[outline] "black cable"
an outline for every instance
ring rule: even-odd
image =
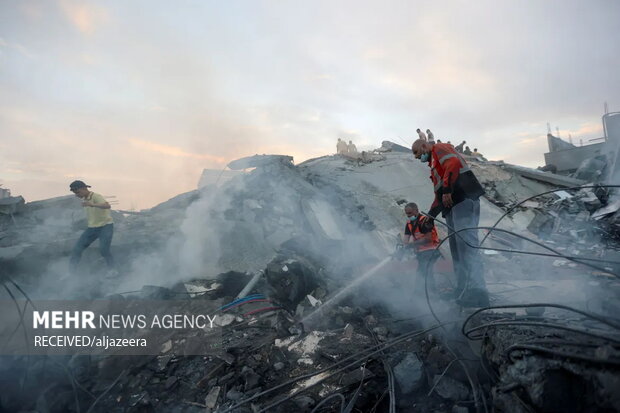
[[[530,251],[518,250],[514,250],[498,248],[486,247],[477,247],[477,249],[494,251],[512,253],[518,253],[528,255],[543,256],[548,257],[563,258],[570,259],[574,261],[578,260],[583,261],[588,261],[620,265],[620,261],[608,260],[601,259],[597,258],[579,257],[574,256],[566,255],[559,256],[554,254],[549,254]],[[497,231],[505,232],[508,230],[494,229]],[[465,228],[468,229],[479,229],[483,227],[476,227],[474,228]],[[605,272],[610,273],[606,269]]]
[[[478,393],[472,378],[468,369],[464,362],[461,360],[459,358],[455,351],[449,346],[447,340],[444,344],[447,349],[453,355],[454,359],[458,361],[466,376],[470,385],[474,399],[475,408],[477,413],[480,413],[480,406],[478,400]],[[424,271],[424,277],[425,295],[428,307],[432,315],[444,331],[448,334],[448,333],[440,320],[436,314],[431,304],[428,289],[428,275],[430,271]],[[439,250],[439,245],[433,253],[434,256]],[[432,259],[431,261],[433,264],[437,261]],[[487,410],[485,402],[485,411]]]
[[[602,315],[592,313],[577,309],[566,305],[550,303],[534,303],[530,304],[514,304],[490,306],[478,309],[468,316],[464,322],[461,330],[464,336],[465,334],[465,327],[471,320],[474,317],[478,314],[485,311],[498,309],[519,308],[547,307],[561,309],[579,314],[587,318],[592,319],[616,329],[620,329],[620,324]]]
[[[538,344],[547,345],[568,346],[588,348],[597,348],[601,346],[601,344],[592,342],[575,341],[563,339],[542,339],[538,340],[537,339],[533,340],[529,340],[520,344]],[[615,348],[614,345],[610,344],[611,348]]]
[[[129,369],[124,369],[117,377],[112,384],[103,391],[93,402],[90,406],[86,413],[91,413],[99,401],[117,384],[119,380],[125,376],[129,371]]]
[[[470,247],[478,249],[483,249],[482,244],[488,237],[492,231],[498,230],[496,227],[502,219],[518,206],[529,200],[542,195],[559,191],[564,189],[557,189],[533,196],[523,200],[509,209],[497,221],[492,227],[485,227],[467,228],[456,231],[446,223],[432,217],[426,213],[421,214],[432,218],[449,228],[452,232],[447,237],[442,240],[436,248],[434,254],[439,254],[439,248],[446,240],[453,236],[457,235]],[[508,233],[531,242],[553,252],[557,256],[594,268],[600,271],[610,273],[606,269],[591,265],[575,258],[562,254],[543,244],[511,231],[501,230],[501,232]],[[474,246],[467,242],[460,236],[460,232],[468,229],[487,229],[489,230],[478,246]],[[432,315],[440,325],[441,321],[437,316],[432,307],[428,291],[428,271],[425,275],[425,293],[427,304]],[[563,188],[568,189],[594,188],[603,187],[620,187],[620,185],[597,185],[595,186],[582,186],[571,188]],[[524,251],[518,251],[513,250],[505,252],[520,253],[534,255],[541,255],[541,253],[531,253]],[[477,402],[477,394],[470,380],[474,394],[474,400],[476,404],[476,410],[479,411],[479,406]],[[462,330],[464,334],[465,325],[471,318],[471,316],[463,323]],[[619,274],[611,273],[617,277],[620,278]],[[594,259],[589,259],[593,261],[599,261]]]
[[[24,306],[24,311],[22,311],[17,300],[12,292],[5,282],[1,284],[5,289],[13,301],[20,317],[20,321],[6,343],[8,345],[13,336],[22,325],[24,336],[26,349],[30,349],[29,342],[28,332],[24,323],[25,308]],[[21,381],[21,385],[22,391],[28,378],[28,376],[31,361],[30,354],[27,354],[27,359],[26,368],[23,376]],[[29,301],[29,298],[22,292],[27,298]],[[13,282],[14,286],[16,284]],[[11,282],[13,281],[9,279]],[[21,289],[18,290],[22,291]]]
[[[63,370],[68,378],[71,384],[74,396],[74,400],[76,408],[77,413],[81,413],[81,410],[79,401],[79,397],[77,392],[76,379],[66,366],[58,362],[55,363],[60,366]]]
[[[382,350],[381,354],[381,359],[387,374],[388,384],[388,391],[390,399],[389,406],[389,413],[396,413],[395,394],[395,387],[394,374],[393,370],[391,366],[385,357],[385,354]],[[380,344],[378,338],[374,332],[365,321],[365,326],[376,344]]]
[[[527,201],[540,196],[564,190],[575,190],[587,188],[620,188],[620,185],[604,185],[590,185],[578,186],[566,188],[560,188],[540,193],[532,196],[521,201],[508,209],[496,222],[492,227],[491,231],[487,233],[480,243],[481,246],[493,230],[494,231],[499,222],[511,212],[516,208],[521,205]]]
[[[467,338],[471,340],[481,340],[486,334],[472,336],[472,333],[483,329],[501,326],[514,326],[518,325],[523,326],[539,327],[552,328],[576,333],[620,344],[620,339],[613,338],[595,333],[588,330],[583,330],[559,324],[540,322],[516,321],[498,321],[479,325],[481,326],[474,327],[468,330],[464,333]]]
[[[542,243],[524,236],[515,232],[498,228],[483,226],[464,228],[454,231],[454,229],[446,223],[436,218],[433,219],[447,227],[452,231],[448,236],[441,240],[435,250],[435,254],[439,254],[439,249],[444,242],[454,236],[458,235],[461,240],[468,246],[475,249],[486,249],[488,248],[473,245],[465,240],[460,234],[461,232],[471,230],[492,230],[510,234],[516,237],[530,242],[554,253],[556,255],[548,255],[553,257],[562,258],[584,265],[602,272],[611,274],[620,279],[620,274],[610,271],[605,268],[593,265],[582,261],[600,261],[597,259],[576,257],[565,255]],[[507,250],[506,252],[530,255],[543,255],[540,253],[518,250]],[[612,261],[608,261],[616,264],[620,264],[620,262]],[[500,249],[492,249],[496,251]]]
[[[534,286],[528,286],[513,288],[508,290],[496,291],[492,293],[489,293],[496,295],[505,294],[509,292],[520,291],[524,289],[536,288],[540,288],[547,289],[547,287],[536,285],[532,285]]]
[[[466,228],[456,231],[449,225],[441,220],[434,218],[426,213],[421,214],[437,221],[448,228],[451,232],[447,237],[441,240],[434,253],[439,255],[439,249],[446,240],[456,235],[470,247],[478,249],[487,249],[482,247],[482,243],[485,241],[492,231],[498,231],[510,234],[519,238],[529,241],[554,253],[555,255],[516,250],[492,249],[488,250],[500,250],[504,252],[519,253],[531,255],[538,255],[564,258],[590,267],[606,273],[611,273],[620,279],[620,275],[609,271],[606,269],[582,262],[585,261],[609,262],[619,264],[618,262],[605,260],[569,256],[561,253],[541,243],[511,231],[496,228],[500,221],[518,206],[533,198],[562,190],[569,190],[573,189],[611,187],[620,189],[620,185],[592,185],[588,186],[583,186],[559,189],[544,192],[525,199],[516,204],[500,217],[492,227],[482,227]],[[487,229],[488,232],[478,246],[471,245],[460,236],[460,232],[469,229],[474,230]],[[438,323],[442,323],[435,313],[430,303],[427,286],[426,277],[425,278],[425,292],[428,305],[431,313]]]
[[[293,384],[303,379],[311,377],[330,370],[350,360],[355,359],[355,361],[349,365],[346,366],[345,369],[349,367],[357,364],[371,356],[379,352],[402,342],[408,339],[428,332],[443,326],[444,325],[436,325],[420,331],[417,330],[411,331],[380,345],[381,346],[373,345],[366,349],[347,357],[332,365],[316,371],[298,376],[287,381],[279,384],[238,402],[220,413],[228,413],[241,406],[258,398],[288,385]],[[322,380],[304,389],[305,390],[321,382]],[[369,350],[379,347],[379,349],[368,353]],[[361,358],[358,356],[363,355]]]
[[[6,277],[9,281],[24,297],[27,301],[27,302],[31,304],[34,310],[35,309],[36,311],[36,307],[33,302],[28,295],[12,278],[8,277]]]
[[[340,411],[342,413],[344,410],[345,405],[346,401],[344,396],[340,393],[334,393],[324,399],[318,404],[316,405],[310,413],[314,413],[317,412],[320,407],[324,405],[329,401],[334,398],[339,398],[341,402],[341,406]]]
[[[14,303],[16,308],[19,315],[19,321],[12,332],[8,337],[3,348],[5,348],[10,342],[14,336],[21,326],[23,326],[25,339],[25,345],[28,346],[29,342],[26,328],[24,322],[25,313],[26,307],[22,309],[19,304],[16,298],[7,285],[4,282],[2,285],[7,292]]]
[[[388,348],[400,343],[401,342],[394,342],[388,345],[383,345],[382,347],[375,351],[366,355],[362,358],[354,361],[330,373],[326,376],[318,380],[310,385],[291,394],[290,394],[283,398],[274,402],[260,410],[258,413],[268,412],[271,408],[275,407],[305,391],[321,383],[327,379],[351,367],[355,366],[361,362],[362,360],[366,360],[372,356],[379,353]],[[442,327],[442,325],[438,325],[433,327],[429,328],[415,334],[411,337],[418,335],[424,334],[437,328]]]
[[[512,345],[505,350],[506,354],[509,358],[513,352],[520,350],[528,350],[534,352],[538,352],[551,355],[575,359],[600,364],[606,364],[616,366],[620,366],[620,360],[605,359],[598,357],[593,357],[569,352],[542,347],[525,343],[526,344],[516,344]]]
[[[384,391],[377,401],[375,403],[373,407],[370,411],[370,413],[375,413],[376,411],[376,410],[385,397],[386,393],[387,395],[387,390],[384,390]]]
[[[543,244],[511,231],[494,228],[497,231],[508,233],[531,242],[551,251],[560,256],[578,262],[582,264],[608,273],[609,271],[587,263],[580,262],[577,260],[562,254]],[[467,230],[487,229],[490,227],[484,227],[466,228],[456,231],[446,223],[436,219],[439,222],[449,228],[452,232],[438,244],[433,254],[439,254],[439,249],[443,243],[451,237],[457,235],[469,246],[480,250],[482,247],[472,245],[460,236],[460,232]],[[437,322],[441,324],[441,322],[434,310],[431,304],[428,289],[428,284],[427,280],[428,276],[428,271],[425,275],[425,293],[427,304],[431,313]],[[472,382],[470,381],[474,395],[477,411],[479,411],[479,406],[477,402],[477,393],[474,388]],[[528,254],[526,251],[510,251],[512,252]],[[463,325],[462,329],[472,316],[470,315]],[[576,310],[566,306],[562,306],[567,309]],[[465,369],[464,363],[460,362],[461,366]],[[468,335],[464,333],[468,339],[472,339]],[[456,354],[451,351],[456,359],[457,358]],[[620,275],[613,273],[613,274],[620,278]],[[475,312],[475,314],[485,309],[483,309]],[[591,315],[588,313],[583,312],[585,315]],[[486,309],[492,308],[494,307],[486,307]],[[576,332],[581,332],[581,330],[576,330]],[[537,305],[529,305],[533,307]],[[553,307],[557,305],[549,305]]]
[[[353,409],[364,383],[364,379],[365,379],[364,375],[366,368],[366,364],[365,362],[363,366],[362,364],[362,376],[358,387],[351,399],[345,408],[342,412],[343,413],[351,413]]]

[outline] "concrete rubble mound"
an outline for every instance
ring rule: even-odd
[[[95,251],[86,251],[78,276],[67,274],[67,257],[85,223],[79,200],[72,196],[27,203],[0,216],[0,275],[8,291],[35,299],[179,300],[215,310],[221,332],[221,351],[193,357],[175,351],[178,341],[204,345],[204,335],[172,336],[156,356],[0,357],[0,411],[87,412],[460,412],[620,412],[620,320],[620,198],[617,189],[550,173],[464,156],[487,192],[481,203],[480,241],[492,307],[478,310],[459,307],[453,299],[455,280],[447,241],[434,270],[438,292],[411,293],[417,263],[414,256],[397,251],[397,239],[404,226],[403,205],[415,201],[425,211],[434,200],[428,167],[413,159],[409,148],[385,140],[377,150],[361,152],[358,156],[324,156],[295,165],[289,155],[257,155],[229,162],[229,168],[236,171],[220,181],[214,173],[203,174],[199,188],[144,211],[114,211],[115,236],[112,248],[122,272],[118,280],[104,279],[105,266]],[[435,222],[441,239],[449,235],[440,215]]]

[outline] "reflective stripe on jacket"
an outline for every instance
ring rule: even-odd
[[[442,195],[448,193],[452,194],[453,204],[455,205],[467,198],[474,199],[478,199],[485,192],[477,179],[461,155],[456,151],[452,145],[442,143],[433,145],[429,162],[431,170],[431,179],[433,183],[435,194],[435,199],[428,214],[434,217],[441,212],[447,212],[442,202]]]
[[[426,232],[422,232],[420,228],[419,221],[414,224],[410,221],[406,223],[406,227],[414,240],[424,239],[425,241],[417,245],[417,251],[419,252],[429,250],[436,249],[439,244],[439,238],[435,227],[433,226],[431,230]]]

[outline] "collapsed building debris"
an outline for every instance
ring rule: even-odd
[[[470,318],[448,296],[455,281],[447,249],[435,268],[441,295],[414,296],[409,289],[417,265],[413,257],[394,258],[396,234],[402,230],[402,205],[413,200],[423,208],[431,204],[433,193],[427,171],[398,145],[387,142],[366,162],[331,155],[294,165],[287,156],[257,156],[231,162],[233,168],[254,170],[232,174],[219,185],[210,184],[138,214],[115,214],[117,257],[126,270],[118,283],[95,279],[101,261],[85,260],[82,279],[64,278],[61,256],[67,256],[83,221],[79,203],[71,196],[29,204],[12,219],[2,219],[0,230],[0,259],[3,273],[35,298],[73,298],[188,300],[209,308],[216,305],[223,351],[215,355],[187,356],[176,352],[173,337],[155,356],[77,356],[61,358],[0,358],[0,408],[7,411],[246,412],[481,412],[485,409],[511,413],[534,411],[618,411],[618,377],[617,328],[578,313],[563,313],[552,307],[542,308],[546,298],[610,317],[617,315],[620,285],[616,279],[620,205],[613,190],[602,187],[557,190],[558,184],[501,164],[467,159],[488,193],[481,202],[483,226],[495,225],[554,248],[570,257],[602,260],[603,272],[559,255],[553,257],[517,254],[513,251],[539,253],[529,243],[504,232],[486,232],[484,258],[493,308]],[[388,263],[353,288],[348,288],[384,259]],[[500,306],[517,303],[538,303],[534,308],[518,309]],[[448,233],[437,219],[441,238]]]
[[[266,165],[273,163],[278,162],[286,164],[292,164],[293,160],[293,157],[285,155],[256,155],[247,157],[235,160],[227,164],[227,167],[233,170],[237,170],[258,167]]]
[[[620,399],[616,393],[619,383],[620,352],[618,348],[620,323],[614,320],[574,310],[557,306],[540,304],[541,306],[512,306],[522,311],[483,315],[474,328],[466,329],[467,321],[463,327],[466,336],[472,339],[483,339],[482,354],[498,381],[493,390],[494,405],[501,411],[512,412],[545,411],[620,411]],[[558,310],[570,310],[579,318],[560,316]],[[473,333],[487,328],[487,333],[476,337]]]
[[[0,214],[12,216],[14,214],[22,212],[25,204],[24,198],[20,196],[15,197],[11,196],[7,196],[9,197],[4,197],[0,198]]]

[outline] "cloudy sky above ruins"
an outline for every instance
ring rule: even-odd
[[[233,159],[257,153],[292,154],[297,162],[335,152],[336,138],[352,139],[360,150],[376,148],[385,138],[409,146],[418,127],[433,130],[438,138],[455,142],[465,139],[489,158],[534,167],[545,163],[547,122],[577,143],[602,136],[601,117],[605,100],[612,110],[620,110],[620,54],[615,40],[619,34],[620,2],[612,0],[578,1],[390,1],[144,1],[4,0],[0,2],[0,183],[31,200],[67,194],[68,181],[83,177],[97,192],[118,197],[120,207],[146,208],[195,187],[203,168],[221,169]]]

